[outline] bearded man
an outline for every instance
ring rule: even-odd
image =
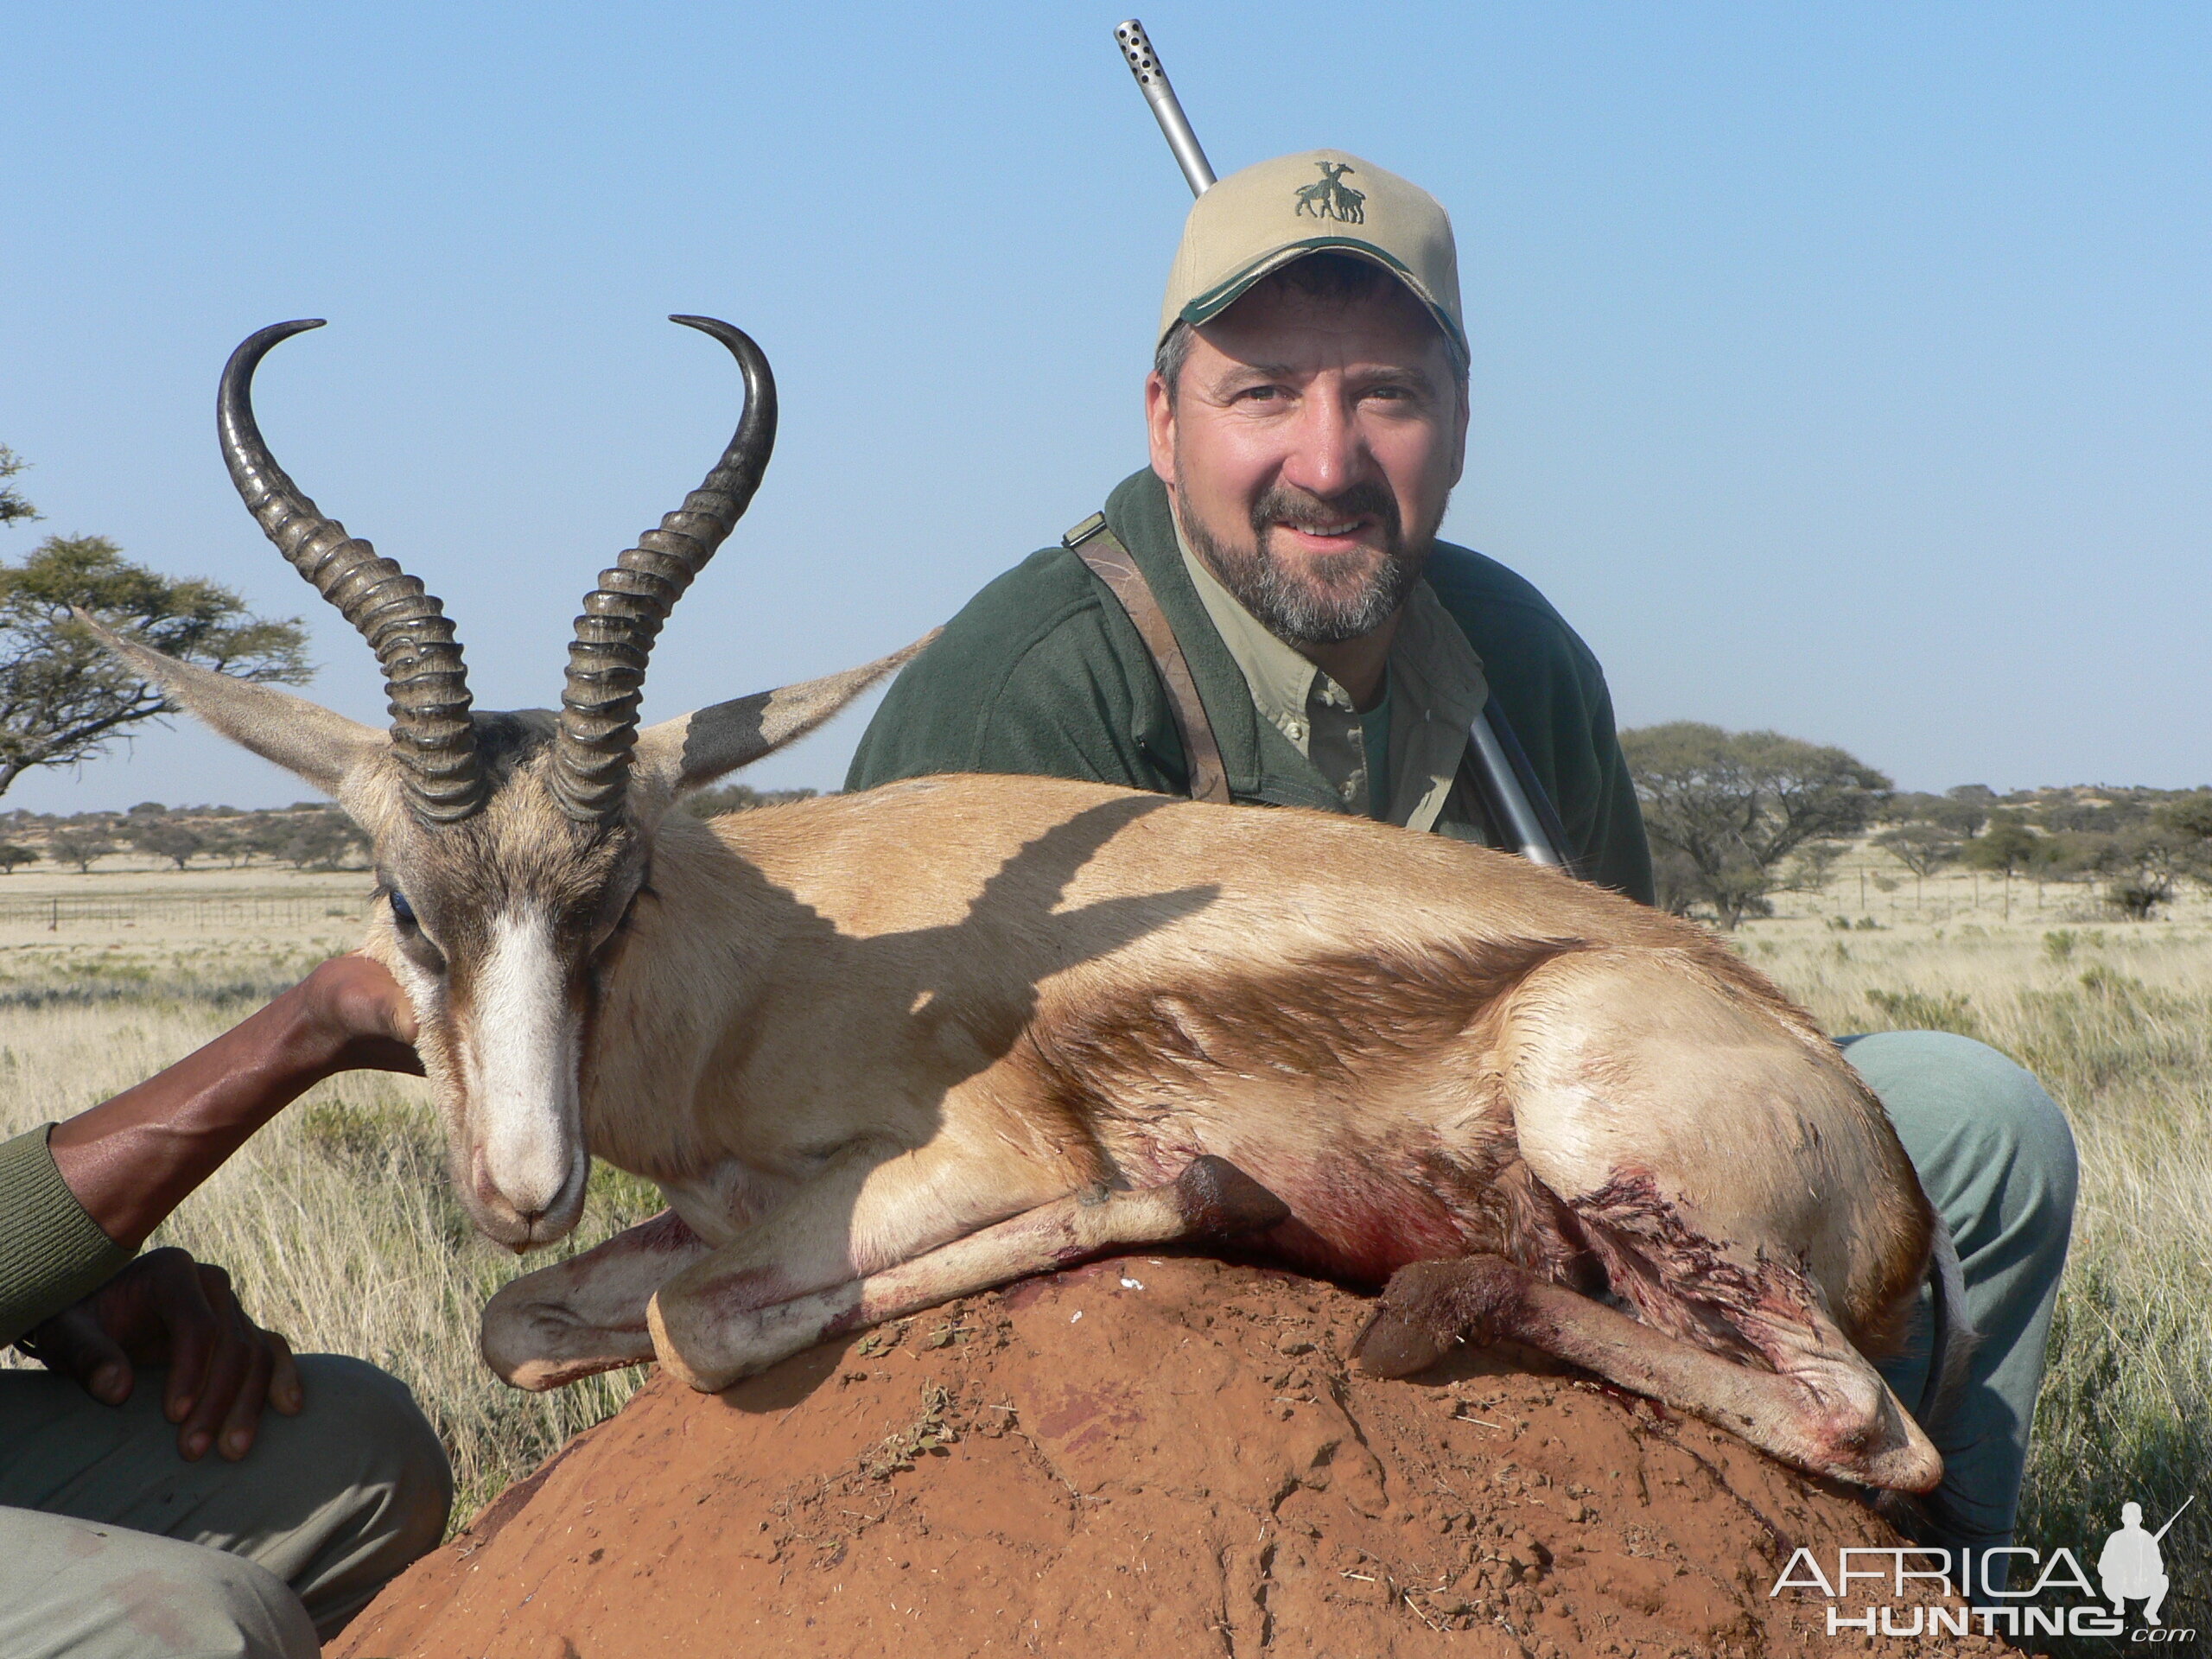
[[[1508,846],[1470,757],[1470,725],[1482,710],[1517,738],[1580,876],[1652,902],[1649,849],[1601,670],[1591,652],[1531,585],[1492,559],[1435,538],[1465,455],[1469,361],[1449,218],[1417,187],[1341,151],[1316,151],[1262,163],[1216,184],[1194,203],[1173,267],[1145,400],[1151,466],[1116,486],[1099,512],[985,588],[900,676],[862,741],[847,784],[855,790],[931,772],[1038,773],[1225,801],[1367,815],[1410,830]],[[1938,1541],[1980,1547],[2009,1542],[2075,1190],[2073,1143],[2064,1117],[2031,1075],[1991,1048],[1945,1033],[1894,1033],[1848,1040],[1852,1059],[1884,1103],[1961,1252],[1976,1346],[1965,1395],[1949,1421],[1929,1426],[1948,1471],[1930,1510]],[[1902,1400],[1920,1399],[1925,1340],[1884,1371]],[[1361,191],[1357,214],[1340,218],[1313,191],[1317,176]]]

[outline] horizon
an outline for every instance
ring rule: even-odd
[[[66,819],[73,816],[131,816],[143,810],[186,818],[196,815],[277,813],[335,809],[336,803],[327,796],[300,796],[289,801],[245,806],[219,801],[168,803],[148,798],[123,806],[85,806],[70,812],[46,811],[0,800],[0,822],[21,817]],[[2144,784],[2077,783],[2022,786],[2010,791],[1993,791],[1992,798],[1999,806],[2023,805],[2022,797],[2045,797],[2067,793],[2121,796],[2137,794],[2183,795],[2212,791],[2212,783],[2170,787]],[[775,804],[776,797],[842,793],[842,785],[822,790],[811,785],[767,787],[744,784],[765,798],[759,804]],[[1918,795],[1950,798],[1965,791],[1991,786],[1974,782],[1930,791],[1896,787],[1880,793],[1886,798]],[[709,796],[727,791],[744,781],[741,773],[694,792]],[[1854,833],[1872,834],[1878,823],[1866,830]]]

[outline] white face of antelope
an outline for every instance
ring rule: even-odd
[[[674,603],[746,510],[772,452],[777,416],[773,378],[758,346],[733,326],[709,318],[677,316],[729,349],[744,375],[746,404],[735,432],[700,487],[601,575],[572,639],[560,712],[474,713],[454,626],[421,584],[318,510],[276,463],[261,435],[250,398],[256,366],[276,343],[322,324],[309,319],[271,325],[244,340],[225,365],[217,417],[225,460],[245,504],[280,551],[366,639],[384,671],[393,722],[387,735],[286,692],[170,659],[80,613],[79,620],[124,661],[225,734],[334,796],[376,842],[380,910],[367,947],[410,992],[422,1029],[418,1047],[447,1114],[453,1173],[477,1227],[519,1251],[560,1238],[580,1217],[590,1166],[581,1115],[581,1084],[589,1063],[594,995],[645,881],[651,827],[672,800],[804,735],[909,658],[926,640],[860,669],[730,702],[639,731],[635,701],[652,644]]]
[[[526,765],[505,779],[476,818],[429,830],[407,823],[378,837],[379,896],[391,948],[384,954],[413,1000],[423,1028],[419,1046],[447,1120],[453,1176],[477,1228],[518,1251],[549,1243],[569,1232],[580,1217],[591,1165],[581,1115],[580,1081],[591,1035],[594,985],[609,964],[645,871],[645,842],[627,825],[586,828],[565,819],[549,798],[535,766]]]

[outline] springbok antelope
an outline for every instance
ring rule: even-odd
[[[365,946],[413,998],[461,1194],[480,1230],[519,1251],[558,1239],[576,1224],[594,1154],[658,1184],[670,1209],[586,1254],[514,1280],[484,1310],[481,1350],[502,1378],[531,1389],[655,1358],[696,1388],[715,1390],[823,1338],[1112,1249],[1236,1236],[1287,1265],[1385,1288],[1359,1351],[1370,1370],[1408,1375],[1460,1339],[1515,1338],[1715,1421],[1798,1467],[1878,1487],[1925,1491],[1941,1478],[1941,1458],[1864,1357],[1893,1351],[1932,1259],[1956,1307],[1955,1262],[1882,1108],[1807,1015],[1699,928],[1516,858],[1344,817],[1205,805],[1104,786],[1011,777],[941,777],[702,821],[671,808],[681,797],[810,731],[913,652],[639,729],[646,658],[666,615],[750,501],[774,437],[774,386],[759,348],[728,324],[679,316],[733,351],[747,389],[738,431],[701,488],[602,575],[577,622],[560,712],[472,713],[461,649],[436,599],[320,512],[276,465],[252,417],[250,381],[269,347],[316,322],[276,324],[245,341],[223,374],[218,424],[232,479],[266,534],[376,649],[391,691],[388,734],[283,692],[182,664],[109,633],[108,644],[217,730],[334,796],[373,839],[380,885]]]

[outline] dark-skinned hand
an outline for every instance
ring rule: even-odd
[[[178,1425],[181,1456],[196,1461],[213,1446],[229,1461],[243,1458],[254,1442],[264,1403],[289,1416],[301,1411],[302,1389],[289,1347],[283,1335],[257,1327],[239,1306],[226,1272],[173,1247],[147,1251],[96,1291],[33,1329],[17,1345],[51,1370],[73,1377],[99,1402],[119,1406],[132,1394],[139,1367],[167,1367],[163,1405],[167,1420]]]
[[[378,963],[357,954],[332,959],[245,1021],[150,1079],[54,1127],[48,1138],[56,1169],[93,1223],[124,1249],[137,1247],[255,1131],[316,1082],[341,1071],[361,1068],[421,1072],[416,1019],[405,993]],[[100,1288],[36,1327],[17,1345],[105,1403],[120,1404],[134,1391],[138,1367],[166,1367],[163,1406],[185,1459],[196,1461],[213,1446],[228,1460],[244,1457],[254,1441],[265,1404],[289,1415],[301,1409],[301,1384],[285,1338],[256,1325],[238,1305],[226,1272],[172,1247],[144,1253]]]
[[[404,993],[381,964],[357,953],[324,961],[299,987],[337,1046],[327,1064],[330,1071],[371,1069],[423,1075],[423,1066],[412,1045],[419,1033],[414,1011]]]

